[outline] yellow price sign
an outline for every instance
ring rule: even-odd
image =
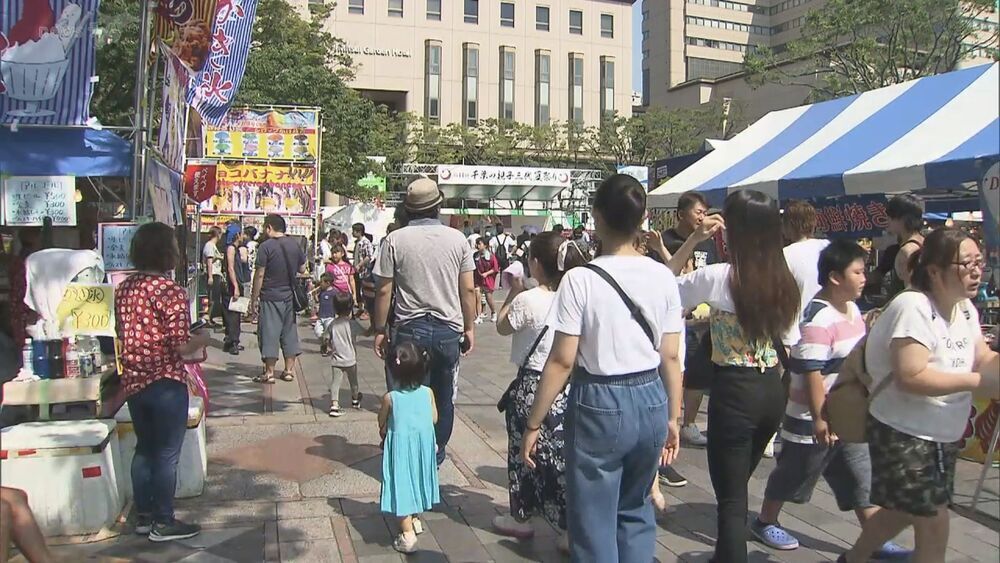
[[[114,301],[114,290],[112,285],[101,284],[70,283],[67,287],[62,300],[57,308],[56,314],[58,326],[74,335],[103,336],[115,336]]]

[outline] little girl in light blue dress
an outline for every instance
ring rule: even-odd
[[[395,347],[389,360],[396,389],[383,396],[378,419],[381,437],[384,441],[382,474],[381,511],[395,515],[400,519],[401,534],[394,540],[394,548],[401,553],[412,553],[416,551],[417,535],[424,531],[418,515],[440,501],[436,456],[436,439],[434,429],[438,417],[436,405],[431,390],[422,384],[426,376],[429,359],[427,352],[410,342],[404,342]]]

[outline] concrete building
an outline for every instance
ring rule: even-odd
[[[401,111],[411,111],[442,124],[459,122],[471,125],[488,118],[505,118],[532,125],[573,119],[588,125],[598,125],[604,112],[631,116],[632,100],[631,76],[632,0],[339,0],[325,29],[345,42],[344,49],[359,67],[352,86],[367,97]],[[294,6],[304,10],[311,0],[290,0]]]
[[[800,37],[807,13],[823,5],[824,0],[643,0],[642,17],[642,72],[644,105],[672,107],[691,107],[729,98],[740,105],[745,120],[752,122],[770,111],[803,104],[811,91],[807,86],[785,86],[769,84],[756,89],[751,88],[742,75],[744,56],[759,46],[767,46],[780,53],[788,43]],[[983,34],[995,33],[999,14],[994,10],[976,23]],[[988,53],[984,51],[973,54],[968,64],[988,63]]]

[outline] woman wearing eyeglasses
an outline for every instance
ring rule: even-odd
[[[911,560],[918,563],[944,562],[949,532],[949,505],[952,496],[959,444],[967,426],[973,393],[1000,397],[1000,361],[997,353],[988,349],[981,332],[978,313],[969,299],[976,295],[982,276],[983,256],[976,242],[960,229],[944,228],[931,233],[911,259],[911,290],[899,295],[886,308],[869,333],[865,360],[873,381],[868,436],[872,465],[871,501],[883,509],[866,522],[856,545],[837,561],[852,563],[868,561],[874,550],[909,526],[914,526],[916,546]]]

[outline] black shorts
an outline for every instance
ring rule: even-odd
[[[936,515],[938,507],[949,504],[952,498],[957,460],[960,443],[941,443],[921,439],[899,431],[868,415],[867,430],[872,467],[871,499],[874,504],[889,509],[898,510],[915,516],[930,517]]]
[[[714,373],[714,366],[711,361],[711,347],[708,327],[693,328],[689,326],[686,332],[686,339],[685,344],[686,348],[683,385],[684,389],[695,390],[706,390],[711,387]]]

